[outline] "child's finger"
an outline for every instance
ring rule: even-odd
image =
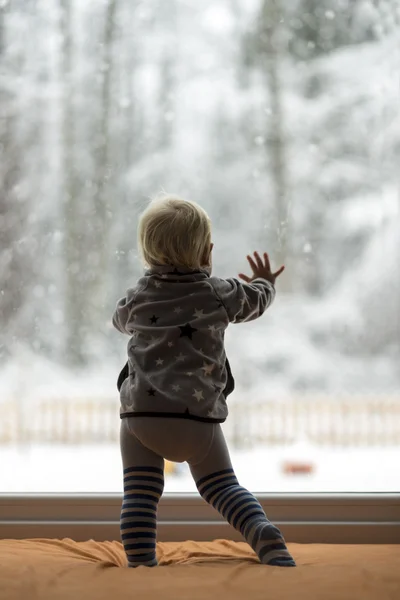
[[[273,275],[276,279],[285,269],[285,268],[283,265],[279,270],[274,273]]]
[[[254,257],[255,257],[258,269],[263,269],[263,264],[258,252],[256,250],[254,253]]]
[[[253,272],[257,272],[258,268],[256,263],[254,262],[253,258],[249,255],[248,254],[247,259]]]
[[[266,269],[271,270],[269,256],[267,252],[264,252],[264,260],[265,268],[268,268]]]
[[[251,281],[251,280],[252,279],[244,274],[240,273],[238,277],[242,279],[248,283]]]

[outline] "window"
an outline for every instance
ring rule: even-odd
[[[398,27],[400,6],[398,0],[321,1],[235,0],[148,2],[121,0],[46,3],[39,2],[2,2],[0,8],[1,111],[0,130],[0,387],[0,492],[119,493],[122,488],[118,442],[119,410],[116,380],[125,359],[126,340],[111,327],[114,304],[142,271],[136,251],[136,223],[149,195],[163,188],[202,203],[214,220],[214,272],[230,277],[245,269],[245,254],[257,249],[269,251],[274,265],[286,264],[274,306],[257,322],[229,327],[226,345],[237,387],[229,401],[230,415],[224,427],[240,482],[257,492],[399,492],[398,460],[400,445],[400,270],[398,165],[400,160]],[[167,464],[166,492],[190,492],[196,490],[185,466]]]

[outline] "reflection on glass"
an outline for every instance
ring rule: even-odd
[[[274,263],[286,263],[274,307],[256,323],[229,328],[227,349],[237,384],[225,429],[240,482],[256,491],[399,491],[398,454],[400,447],[400,262],[398,166],[400,162],[398,0],[339,2],[309,0],[287,3],[276,0],[146,3],[124,0],[48,3],[42,0],[35,3],[3,2],[0,6],[0,175],[0,492],[57,491],[121,491],[116,378],[125,358],[125,345],[110,323],[115,301],[142,272],[136,251],[136,221],[149,196],[163,188],[200,202],[211,215],[214,225],[214,273],[232,277],[245,268],[245,255],[255,249],[268,250]],[[185,465],[167,465],[167,491],[191,491],[195,489]]]

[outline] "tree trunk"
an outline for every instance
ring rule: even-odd
[[[122,48],[118,47],[120,59],[118,62],[119,70],[117,97],[123,99],[122,105],[120,105],[116,131],[113,140],[113,154],[118,157],[117,174],[118,185],[117,192],[119,196],[116,204],[118,215],[115,220],[113,244],[118,253],[115,258],[112,279],[115,290],[122,295],[135,277],[140,274],[140,268],[138,263],[132,261],[133,254],[136,250],[137,238],[136,240],[137,206],[140,196],[140,190],[132,189],[127,180],[126,176],[140,159],[144,152],[145,125],[142,107],[139,103],[140,94],[135,94],[136,73],[139,59],[138,31],[134,28],[140,26],[135,22],[129,23],[129,15],[134,13],[138,6],[140,0],[131,0],[129,6],[123,4],[120,14],[122,20],[121,31],[121,39],[126,40]]]
[[[79,207],[79,190],[75,160],[75,152],[76,148],[75,137],[74,85],[72,36],[71,19],[71,4],[69,0],[60,0],[60,27],[62,39],[62,85],[63,89],[62,100],[62,129],[64,188],[63,203],[64,240],[63,257],[65,276],[64,301],[65,340],[64,361],[71,366],[82,366],[84,362],[84,354],[83,347],[84,341],[82,316],[83,294],[83,289],[81,285],[83,277],[82,268],[82,228]]]
[[[158,100],[159,120],[159,127],[156,137],[157,150],[165,150],[171,147],[173,143],[174,117],[174,100],[176,83],[175,78],[176,54],[175,46],[177,35],[176,7],[175,2],[171,3],[161,3],[157,10],[157,17],[160,27],[160,40],[162,40],[160,47],[161,53],[159,65],[160,77],[160,91]]]
[[[260,39],[261,43],[261,54],[265,71],[266,82],[269,94],[271,111],[267,125],[266,144],[273,186],[273,197],[276,253],[275,257],[279,266],[286,262],[288,250],[287,238],[288,218],[288,181],[285,152],[284,117],[282,97],[282,91],[279,74],[282,49],[282,37],[281,26],[282,12],[279,0],[264,0],[262,11]],[[289,284],[288,274],[282,280],[287,290]]]
[[[117,0],[109,0],[106,8],[100,71],[102,75],[100,91],[100,112],[98,126],[97,144],[95,151],[94,205],[91,243],[88,279],[89,288],[88,293],[88,300],[90,304],[91,320],[92,327],[96,330],[100,321],[104,316],[104,310],[107,300],[107,278],[109,274],[110,234],[111,223],[108,198],[112,183],[115,177],[115,164],[111,157],[111,151],[110,116],[112,104],[112,78],[113,70],[112,55],[115,25],[115,17],[117,9]]]
[[[7,335],[0,341],[1,355],[7,352],[12,335],[11,327],[23,305],[28,288],[31,273],[30,256],[27,256],[23,246],[19,242],[24,238],[28,216],[28,210],[26,196],[18,192],[18,185],[21,179],[21,156],[23,152],[17,130],[18,105],[17,100],[4,85],[0,85],[0,102],[3,117],[0,122],[0,281],[0,327],[2,335],[7,331]],[[9,65],[6,55],[6,37],[5,33],[6,17],[9,5],[0,6],[0,58],[3,64],[3,69],[7,71],[9,66],[10,78],[15,72],[19,73],[24,64],[23,49],[13,56],[18,65]]]
[[[160,67],[160,76],[161,80],[159,102],[160,117],[159,128],[157,137],[158,141],[158,149],[163,150],[167,149],[171,146],[172,140],[174,113],[174,90],[175,86],[174,67],[175,60],[171,53],[166,50],[161,60]]]

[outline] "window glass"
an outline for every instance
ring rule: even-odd
[[[111,318],[117,301],[142,273],[136,241],[137,219],[151,195],[163,189],[200,203],[213,218],[214,273],[227,278],[247,270],[246,253],[268,250],[274,267],[287,266],[278,283],[275,303],[260,320],[228,328],[226,348],[236,383],[224,429],[240,482],[257,492],[373,492],[400,490],[400,239],[399,0],[297,0],[289,3],[278,0],[147,1],[131,0],[32,2],[0,2],[0,492],[118,492],[122,489],[119,447],[119,398],[115,382],[126,359],[126,339],[112,327]],[[167,463],[166,491],[195,491],[187,466]]]

